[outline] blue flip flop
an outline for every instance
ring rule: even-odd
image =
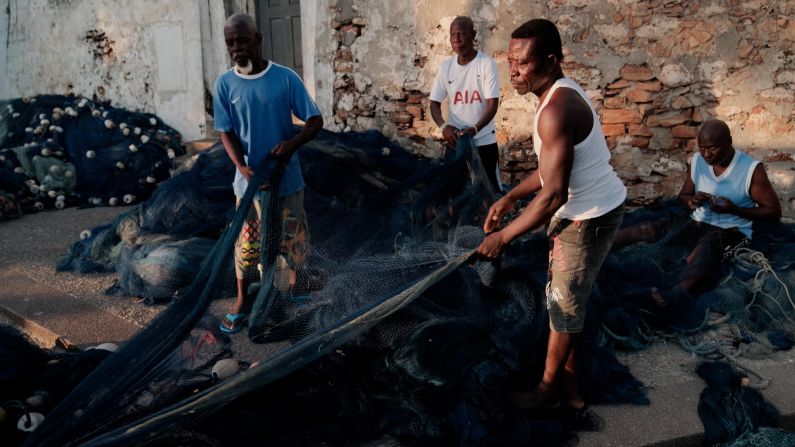
[[[224,319],[221,323],[219,327],[220,331],[229,334],[234,334],[240,332],[243,328],[247,322],[249,313],[236,313],[238,314],[227,313]],[[224,324],[228,321],[233,326],[231,328]]]

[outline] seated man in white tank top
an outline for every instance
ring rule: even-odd
[[[543,379],[532,391],[513,394],[513,400],[518,407],[527,408],[554,402],[580,410],[586,405],[580,393],[576,370],[578,346],[585,319],[585,310],[593,282],[612,244],[615,233],[622,219],[626,189],[609,163],[610,156],[598,117],[585,92],[572,80],[564,77],[561,66],[563,56],[559,32],[551,21],[536,19],[523,24],[512,33],[508,58],[511,83],[519,94],[534,93],[540,102],[534,121],[534,149],[538,157],[538,169],[491,207],[483,228],[488,235],[477,250],[481,259],[497,259],[512,240],[548,222],[548,234],[551,239],[549,274],[546,289],[546,301],[550,319],[550,330]],[[514,208],[516,200],[538,192],[519,216],[499,231],[495,231],[506,214]]]
[[[651,289],[651,297],[660,307],[667,307],[681,300],[687,300],[703,286],[705,280],[718,268],[725,253],[748,243],[752,237],[752,224],[756,221],[775,221],[781,218],[781,209],[778,198],[769,181],[763,164],[733,147],[730,129],[724,121],[708,120],[701,126],[698,136],[699,151],[693,155],[686,179],[677,198],[692,211],[688,225],[679,232],[683,237],[679,243],[694,247],[688,258],[678,284],[673,288],[665,290]],[[654,222],[645,222],[619,230],[613,247],[619,248],[638,241],[655,241],[663,236],[669,223],[668,218]]]

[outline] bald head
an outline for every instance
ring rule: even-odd
[[[474,57],[477,53],[474,49],[474,44],[475,34],[473,21],[468,17],[462,16],[458,16],[451,22],[450,29],[450,41],[453,51],[467,60],[459,59],[459,63],[465,64]]]
[[[238,28],[242,27],[254,33],[258,32],[255,20],[249,15],[244,13],[235,13],[228,18],[225,23],[225,28]]]
[[[471,32],[474,36],[475,33],[474,24],[471,18],[466,16],[457,16],[451,23],[451,29],[454,24],[459,26],[464,30]]]
[[[725,122],[718,120],[708,120],[702,124],[697,140],[700,152],[705,161],[710,165],[727,165],[731,160],[734,154],[734,149],[732,145],[732,140],[730,130],[728,126]]]
[[[709,120],[703,123],[699,132],[698,138],[702,140],[702,136],[716,141],[727,140],[731,145],[731,133],[729,127],[724,121],[718,120]]]

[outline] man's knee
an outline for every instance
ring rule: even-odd
[[[574,291],[569,288],[563,287],[551,281],[547,284],[546,293],[546,297],[548,313],[550,322],[550,328],[556,332],[572,334],[582,332],[584,325],[587,299],[577,295]]]

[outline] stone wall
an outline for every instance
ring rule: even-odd
[[[787,217],[795,215],[793,156],[795,150],[795,2],[762,1],[596,0],[551,0],[534,4],[518,0],[431,1],[383,2],[376,0],[319,0],[317,40],[319,72],[329,75],[325,82],[317,76],[316,96],[333,101],[325,110],[327,127],[336,130],[362,130],[375,127],[392,136],[403,138],[421,154],[436,157],[440,150],[438,130],[429,116],[427,94],[441,62],[451,54],[448,38],[449,24],[457,14],[472,16],[478,33],[476,46],[496,59],[500,68],[501,106],[496,118],[505,181],[519,181],[535,163],[532,155],[531,124],[536,98],[516,95],[508,81],[506,53],[510,32],[529,18],[544,17],[558,23],[564,42],[564,72],[582,84],[596,105],[613,155],[613,163],[629,188],[630,197],[637,202],[675,194],[682,183],[687,160],[696,147],[695,137],[700,123],[711,117],[727,120],[733,131],[735,145],[766,161],[770,176],[781,197]]]
[[[735,145],[766,161],[770,176],[783,201],[786,216],[795,217],[793,154],[795,146],[795,1],[733,0],[692,1],[668,0],[547,0],[539,3],[520,0],[411,0],[396,2],[377,0],[305,0],[301,5],[305,74],[329,129],[339,131],[377,128],[403,141],[424,156],[435,157],[441,153],[440,133],[430,118],[427,95],[440,63],[451,54],[448,38],[449,24],[456,15],[471,15],[478,33],[476,46],[496,59],[500,68],[501,104],[496,118],[504,181],[515,183],[536,165],[532,154],[531,125],[536,98],[516,95],[508,81],[506,53],[510,32],[529,18],[544,17],[557,23],[563,36],[566,74],[581,83],[596,105],[613,154],[613,162],[637,202],[675,194],[681,183],[688,157],[695,148],[695,135],[701,122],[713,116],[728,121],[733,130]],[[221,33],[224,17],[234,11],[254,12],[254,0],[176,0],[163,3],[135,0],[122,4],[108,0],[0,0],[0,98],[47,93],[74,93],[105,100],[130,109],[157,113],[190,140],[206,136],[206,95],[228,62]]]

